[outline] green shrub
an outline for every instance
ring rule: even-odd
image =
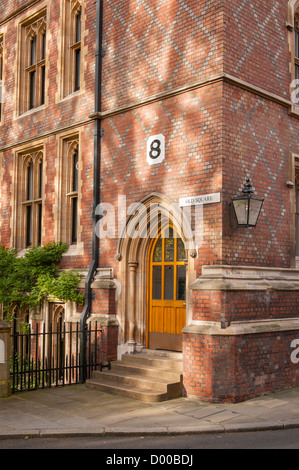
[[[24,308],[33,308],[39,306],[45,301],[52,298],[58,299],[64,302],[71,301],[83,304],[84,299],[82,294],[78,290],[78,285],[82,276],[76,272],[70,271],[64,271],[58,274],[58,267],[63,253],[67,250],[68,246],[60,242],[58,243],[50,243],[42,247],[33,247],[27,251],[23,257],[18,257],[16,251],[12,249],[6,249],[0,245],[0,301],[3,305],[3,310],[6,315],[6,320],[11,322],[13,318],[13,311],[15,307]]]

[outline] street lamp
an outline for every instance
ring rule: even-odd
[[[253,196],[253,191],[249,176],[248,178],[247,176],[242,195],[232,198],[232,202],[237,220],[239,226],[248,227],[255,227],[265,198],[260,198]]]

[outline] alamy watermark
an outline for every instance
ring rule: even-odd
[[[294,364],[298,364],[299,362],[299,339],[294,339],[291,344],[291,348],[294,348],[294,350],[291,354],[291,362]]]
[[[156,238],[159,227],[166,227],[165,237],[169,236],[170,225],[174,220],[186,242],[186,249],[191,248],[196,240],[197,248],[202,244],[203,238],[203,205],[198,205],[190,207],[181,207],[175,203],[165,206],[155,202],[146,205],[142,203],[135,203],[127,205],[126,195],[119,195],[116,206],[110,203],[100,203],[95,210],[95,214],[99,219],[96,225],[96,234],[100,239],[109,238],[117,238],[119,239],[128,237],[133,239],[138,238]]]
[[[294,79],[291,83],[291,100],[294,105],[299,105],[299,79]]]

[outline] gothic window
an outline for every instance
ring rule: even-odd
[[[1,124],[3,116],[3,83],[4,65],[4,61],[3,42],[3,36],[0,35],[0,124]]]
[[[15,235],[14,245],[18,251],[33,246],[39,246],[42,242],[42,225],[43,203],[43,149],[38,149],[17,155],[17,167],[15,177],[16,206],[15,227],[14,231]]]
[[[19,115],[27,111],[45,104],[46,94],[46,17],[44,11],[32,20],[21,25],[21,37],[19,50],[20,60],[19,107]]]
[[[76,142],[70,146],[69,153],[69,191],[67,195],[69,210],[69,218],[70,232],[69,239],[72,244],[77,243],[78,227],[77,229],[78,223],[78,174],[79,154],[79,150],[78,143]]]
[[[295,241],[296,253],[296,257],[299,257],[299,166],[297,169],[296,177],[295,182],[296,180],[295,188],[296,192],[295,209]]]
[[[82,85],[81,71],[82,69],[82,49],[81,45],[82,33],[82,4],[77,0],[64,0],[64,16],[63,25],[64,33],[62,36],[63,41],[62,48],[62,98],[81,89]]]
[[[295,17],[294,26],[294,78],[299,81],[299,13],[296,13]]]
[[[58,218],[57,222],[58,226],[58,240],[68,244],[69,245],[74,245],[78,243],[80,236],[79,232],[80,222],[79,218],[80,200],[80,179],[79,175],[80,159],[80,154],[79,137],[77,134],[62,139],[60,148],[59,187],[59,198],[57,202],[58,214]]]
[[[23,208],[23,221],[25,228],[25,248],[35,245],[41,245],[42,235],[42,191],[43,159],[42,152],[38,152],[33,154],[26,156],[24,160],[24,164],[26,172],[25,191],[24,197],[22,202]]]

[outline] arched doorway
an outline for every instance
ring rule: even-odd
[[[148,324],[147,328],[148,334],[147,341],[149,349],[164,349],[178,351],[182,351],[182,330],[186,324],[186,282],[185,249],[183,241],[174,227],[168,225],[161,230],[158,238],[153,240],[150,247],[148,259]]]
[[[119,332],[118,357],[127,352],[141,351],[145,347],[153,347],[161,349],[167,349],[180,350],[182,341],[182,328],[191,320],[191,293],[188,287],[196,278],[194,263],[196,249],[194,235],[189,220],[179,206],[164,195],[153,193],[140,201],[135,213],[129,216],[119,240],[115,259],[120,263],[117,278],[118,285],[117,302],[117,310],[120,329]],[[172,244],[171,238],[167,234],[167,228],[171,228],[174,232],[174,253],[183,248],[172,263],[160,262],[161,269],[166,266],[172,266],[164,276],[164,283],[173,274],[176,284],[172,285],[173,292],[176,292],[176,297],[170,300],[178,313],[180,308],[182,321],[176,320],[178,333],[169,332],[162,335],[156,335],[156,339],[168,339],[175,339],[174,335],[178,335],[176,344],[172,345],[162,341],[153,346],[150,328],[150,322],[153,318],[150,313],[150,309],[156,308],[156,313],[158,305],[150,304],[152,288],[150,283],[155,264],[151,260],[160,237],[168,239],[167,243]],[[177,295],[177,288],[180,284],[181,290],[183,284],[185,299]],[[164,311],[165,315],[170,314],[165,305]],[[137,233],[138,227],[138,236],[129,235]]]
[[[51,332],[48,353],[49,361],[51,361],[51,366],[56,373],[56,381],[59,383],[64,381],[65,348],[65,309],[63,305],[57,304],[50,304],[51,320]]]

